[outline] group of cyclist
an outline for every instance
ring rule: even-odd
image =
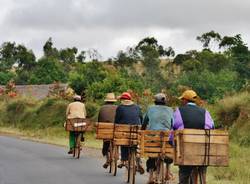
[[[174,111],[171,107],[167,106],[167,99],[164,93],[159,93],[154,96],[154,104],[148,108],[144,116],[143,115],[139,106],[133,102],[131,94],[127,92],[122,93],[117,99],[113,93],[108,93],[105,99],[105,104],[101,107],[98,118],[98,122],[108,122],[118,124],[124,124],[141,125],[142,129],[155,130],[180,130],[185,128],[202,129],[214,129],[214,123],[208,111],[197,105],[198,96],[196,92],[192,90],[186,90],[179,98],[183,104]],[[86,113],[85,107],[81,100],[81,96],[74,96],[75,102],[69,104],[66,111],[67,118],[86,118]],[[204,175],[206,174],[206,166],[179,166],[179,184],[188,184],[190,180],[193,171],[197,170]],[[129,150],[129,146],[121,146],[121,161],[118,165],[118,169],[126,166],[128,160]],[[106,162],[102,165],[106,169],[109,165],[109,141],[103,140],[102,154],[106,157]],[[156,169],[156,160],[153,158],[149,158],[146,162],[146,171],[149,172]],[[74,134],[70,133],[70,149],[68,153],[71,154],[74,146]],[[137,170],[141,174],[145,173],[140,160],[137,160],[138,165]],[[173,162],[169,157],[164,160],[169,164]],[[115,105],[118,98],[121,102],[120,105]],[[148,184],[153,183],[152,177],[150,177]]]

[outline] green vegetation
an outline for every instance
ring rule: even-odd
[[[8,42],[3,43],[0,48],[0,83],[5,86],[11,79],[17,84],[50,84],[54,82],[68,83],[75,91],[90,100],[102,100],[105,93],[112,91],[118,94],[125,90],[130,89],[140,96],[147,88],[154,93],[164,90],[168,91],[173,95],[181,92],[177,90],[182,86],[196,90],[203,99],[211,103],[214,103],[223,97],[225,93],[232,92],[236,92],[240,90],[249,83],[250,75],[250,52],[240,35],[230,36],[222,36],[214,31],[210,31],[197,37],[197,40],[201,42],[204,49],[200,51],[194,50],[187,51],[186,53],[175,55],[173,48],[161,46],[154,37],[147,37],[138,42],[136,46],[130,47],[125,51],[119,51],[117,57],[111,58],[107,61],[99,62],[100,56],[97,50],[93,49],[84,51],[79,51],[76,47],[60,49],[54,48],[52,38],[49,38],[43,46],[43,56],[37,60],[31,49],[27,49],[24,45]],[[163,59],[167,64],[162,66]]]
[[[247,167],[250,163],[248,154],[250,150],[250,104],[249,84],[250,80],[250,51],[240,35],[230,36],[223,36],[211,30],[197,37],[203,47],[202,51],[192,50],[176,55],[171,47],[163,48],[153,36],[142,39],[135,47],[130,47],[125,51],[119,51],[116,57],[100,62],[100,55],[96,49],[79,51],[76,47],[60,49],[55,48],[50,37],[43,46],[43,56],[37,59],[31,50],[27,49],[24,45],[8,42],[3,43],[0,48],[0,85],[6,85],[6,90],[0,89],[0,125],[2,131],[21,131],[23,135],[59,144],[67,145],[66,134],[62,126],[65,120],[65,112],[66,106],[69,102],[69,98],[58,94],[39,101],[31,98],[25,99],[15,94],[15,84],[49,84],[55,82],[66,83],[85,98],[88,116],[95,121],[100,106],[106,93],[113,92],[117,95],[124,91],[130,91],[136,103],[141,106],[143,111],[152,103],[152,97],[154,93],[163,92],[167,94],[170,106],[174,107],[179,104],[177,98],[184,89],[192,88],[199,94],[204,103],[210,110],[215,121],[217,128],[227,128],[230,133],[230,167],[224,168],[210,168],[209,183],[248,183],[250,176],[250,171]],[[88,133],[89,145],[97,147],[101,144],[94,139],[93,133]]]
[[[58,98],[50,98],[39,101],[17,97],[13,99],[5,96],[6,97],[1,96],[0,105],[0,132],[12,133],[33,139],[33,140],[66,146],[68,145],[67,134],[62,125],[65,120],[65,109],[69,101]],[[246,89],[245,91],[233,95],[229,95],[212,105],[208,106],[216,122],[217,127],[223,126],[229,128],[230,136],[230,166],[223,168],[209,167],[208,178],[208,183],[214,184],[229,183],[227,184],[240,183],[244,184],[249,182],[250,172],[248,165],[250,164],[249,154],[250,150],[249,138],[250,118],[250,97],[249,93]],[[94,132],[89,132],[86,137],[86,146],[100,148],[102,142],[95,139]],[[99,105],[98,103],[86,102],[88,113],[94,120],[98,111]],[[146,107],[151,102],[151,98],[145,97],[139,101]]]

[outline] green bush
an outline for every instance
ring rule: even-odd
[[[101,63],[95,62],[89,62],[91,63],[82,64],[78,64],[75,69],[75,70],[70,73],[69,78],[70,87],[74,89],[74,91],[78,94],[83,94],[84,91],[95,82],[101,81],[105,79],[106,75],[106,72],[104,68]]]
[[[196,71],[188,72],[185,73],[181,76],[180,77],[175,84],[172,89],[176,92],[176,86],[186,86],[190,87],[196,91],[202,99],[208,100],[208,101],[213,103],[218,99],[220,99],[227,93],[234,91],[234,88],[237,82],[237,75],[235,72],[228,70],[221,70],[221,71],[217,73],[213,73],[207,70],[205,70],[201,72]]]
[[[92,119],[95,120],[97,119],[98,114],[100,106],[99,104],[98,106],[98,104],[94,102],[89,101],[84,105],[86,105],[87,117]]]
[[[15,77],[15,73],[11,72],[0,72],[0,85],[6,85],[9,81]]]
[[[214,110],[216,113],[216,121],[221,125],[224,127],[230,127],[230,135],[232,139],[233,140],[241,145],[250,146],[250,136],[249,132],[250,126],[250,93],[246,91],[247,92],[242,92],[234,95],[228,96],[221,100],[217,102],[214,106]]]

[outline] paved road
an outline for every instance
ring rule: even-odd
[[[11,137],[1,136],[0,134],[0,184],[99,184],[124,184],[124,174],[125,170],[118,170],[118,176],[115,177],[111,175],[101,167],[103,162],[101,158],[85,155],[78,160],[74,159],[66,154],[66,148],[24,140]],[[137,175],[136,184],[142,184],[146,183],[146,176],[141,176]]]

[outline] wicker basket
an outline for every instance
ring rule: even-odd
[[[92,131],[92,127],[89,119],[77,118],[73,118],[75,119],[67,119],[65,127],[66,132],[67,131],[74,131],[79,132]]]

